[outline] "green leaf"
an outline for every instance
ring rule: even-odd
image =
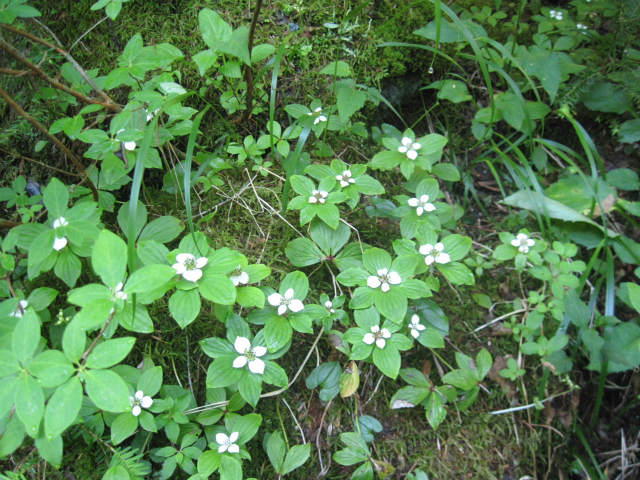
[[[374,348],[372,358],[373,362],[380,371],[387,376],[395,380],[399,372],[401,364],[401,360],[400,353],[387,342],[387,345],[381,349],[377,347]]]
[[[263,308],[265,303],[265,296],[263,292],[259,288],[250,286],[248,287],[238,287],[236,291],[237,296],[235,301],[241,306],[247,308],[252,307],[256,307],[259,309]]]
[[[621,114],[628,110],[633,109],[633,104],[630,97],[627,92],[622,86],[603,80],[593,83],[589,89],[584,92],[582,99],[583,103],[591,110],[596,111]]]
[[[321,262],[325,257],[322,251],[310,240],[306,238],[297,238],[288,243],[285,249],[285,253],[287,257],[294,266],[301,267],[312,265]]]
[[[32,358],[37,348],[40,341],[40,321],[35,313],[28,309],[19,320],[16,325],[13,331],[11,344],[13,352],[19,361],[24,365]]]
[[[338,112],[341,120],[346,121],[356,112],[362,109],[367,99],[367,94],[358,88],[353,80],[349,79],[336,82],[336,93]]]
[[[241,415],[230,413],[225,416],[225,426],[229,432],[237,431],[239,434],[238,443],[244,444],[254,437],[258,430],[262,422],[262,416],[258,414],[254,413],[246,415]]]
[[[288,320],[280,315],[276,316],[274,315],[269,318],[265,324],[264,335],[268,350],[271,352],[275,352],[285,346],[291,339],[293,330]]]
[[[17,380],[15,392],[15,412],[23,424],[27,434],[33,438],[37,438],[39,428],[44,412],[44,401],[45,399],[43,389],[37,380],[24,372]]]
[[[304,300],[307,295],[309,288],[309,284],[307,276],[302,271],[295,271],[287,274],[281,283],[280,288],[281,293],[284,294],[290,288],[294,290],[294,299]]]
[[[145,369],[137,382],[137,389],[143,391],[147,395],[152,397],[157,394],[160,389],[162,385],[163,378],[162,373],[162,367],[158,366]]]
[[[226,54],[234,56],[243,61],[246,65],[250,65],[250,57],[248,45],[249,28],[245,26],[241,26],[234,30],[233,29],[231,36],[228,41],[218,45],[216,49]]]
[[[472,370],[462,369],[456,369],[449,372],[443,376],[442,380],[446,383],[452,385],[461,390],[466,391],[470,390],[477,385],[477,381],[474,377]]]
[[[447,411],[443,406],[439,396],[437,392],[433,392],[427,399],[424,403],[425,409],[426,417],[429,423],[434,430],[439,426],[446,417]]]
[[[232,30],[231,26],[216,12],[207,8],[200,10],[198,17],[201,33],[204,41],[210,48],[216,50],[219,44],[227,41],[231,38]]]
[[[93,269],[100,277],[105,285],[111,288],[115,287],[123,280],[126,271],[127,257],[127,250],[126,243],[119,237],[105,228],[99,235],[94,245],[91,258]]]
[[[117,214],[117,221],[120,228],[126,237],[129,235],[128,227],[130,215],[129,201],[122,204],[122,205]],[[137,238],[147,221],[147,209],[145,205],[140,202],[138,202],[136,210],[135,229],[135,234]]]
[[[40,287],[33,290],[29,295],[27,300],[29,305],[35,309],[33,310],[39,311],[43,310],[49,306],[53,302],[57,296],[59,292],[53,288],[45,287]]]
[[[17,416],[14,415],[8,422],[0,438],[0,458],[4,458],[12,453],[21,445],[24,438],[25,432],[24,426]]]
[[[310,236],[323,252],[330,256],[336,256],[338,253],[348,241],[350,236],[350,230],[348,226],[342,223],[340,223],[336,229],[332,229],[322,222],[314,221],[310,227]]]
[[[37,438],[35,441],[35,445],[38,451],[39,455],[56,468],[59,469],[61,465],[63,453],[63,442],[62,437],[59,436],[54,438],[44,437]]]
[[[477,355],[476,360],[476,366],[477,370],[476,374],[478,381],[481,381],[487,374],[491,368],[492,363],[492,359],[490,354],[487,349],[483,348]]]
[[[43,190],[43,201],[48,212],[49,218],[53,220],[63,216],[66,212],[69,199],[69,189],[60,181],[55,176]]]
[[[133,272],[127,281],[124,290],[127,293],[144,293],[156,289],[160,289],[164,286],[176,275],[176,271],[172,267],[167,265],[151,264],[142,267]]]
[[[220,480],[242,480],[242,467],[240,461],[234,457],[227,455],[221,455],[221,463],[219,469],[220,476]]]
[[[201,299],[197,289],[192,289],[190,290],[176,290],[169,299],[169,312],[181,328],[184,328],[195,320],[200,312],[201,306]]]
[[[63,351],[67,357],[72,362],[78,362],[83,355],[86,344],[86,334],[84,329],[76,322],[72,320],[69,325],[65,328],[62,339],[62,343]]]
[[[59,255],[55,265],[54,272],[60,279],[64,281],[67,286],[71,288],[74,287],[76,282],[80,275],[82,267],[81,263],[77,256],[73,253],[70,248],[64,248]]]
[[[207,450],[198,458],[197,465],[197,469],[198,473],[203,475],[208,478],[212,473],[218,469],[221,463],[222,455],[216,451],[212,450]]]
[[[341,60],[333,61],[326,65],[319,73],[326,75],[340,77],[350,77],[352,74],[349,64]]]
[[[316,388],[320,386],[319,397],[322,402],[327,402],[335,397],[340,391],[340,383],[341,369],[338,362],[329,362],[321,364],[312,371],[305,381],[307,388],[312,389]]]
[[[437,268],[447,279],[451,283],[455,285],[473,285],[475,281],[473,274],[470,269],[463,264],[458,262],[452,262],[445,264],[439,265],[438,263]]]
[[[110,299],[98,298],[83,306],[83,308],[74,316],[73,321],[74,323],[86,331],[101,328],[106,322],[113,307],[113,303]]]
[[[125,412],[131,408],[129,397],[129,389],[124,381],[118,374],[111,370],[90,370],[86,372],[85,386],[86,392],[89,397],[98,408],[110,412]]]
[[[431,83],[427,88],[434,88],[438,89],[437,98],[448,100],[454,103],[460,103],[472,100],[472,98],[465,83],[461,81],[446,79],[448,80],[439,81]]]
[[[135,433],[139,425],[138,418],[132,415],[131,412],[125,412],[117,416],[111,425],[111,441],[113,445],[117,445]]]
[[[225,387],[236,383],[249,371],[245,368],[234,368],[232,364],[237,355],[227,355],[216,359],[211,363],[208,369],[207,374],[206,384],[208,388],[216,388]]]
[[[391,257],[389,253],[382,249],[378,248],[370,248],[365,250],[362,256],[363,265],[369,272],[374,273],[381,269],[386,268],[388,269],[391,265]]]
[[[277,473],[282,474],[282,466],[286,452],[286,446],[280,431],[274,431],[269,437],[266,443],[266,452],[272,465]]]
[[[287,453],[283,464],[281,474],[287,474],[303,465],[309,457],[310,453],[310,443],[305,443],[307,444],[293,446]]]
[[[459,171],[455,165],[448,163],[438,163],[433,166],[431,172],[438,177],[443,180],[448,181],[459,181],[461,177]]]
[[[101,369],[108,368],[120,362],[129,354],[135,343],[135,337],[121,337],[104,341],[96,346],[87,358],[86,367],[96,369]]]
[[[393,321],[397,323],[403,320],[407,311],[407,298],[404,293],[403,293],[395,287],[391,287],[391,289],[387,292],[376,290],[374,292],[375,305],[381,314]]]
[[[143,229],[138,239],[139,241],[146,240],[152,240],[164,244],[172,241],[178,237],[185,227],[183,222],[172,216],[162,216],[148,223]]]
[[[268,359],[265,363],[265,369],[263,379],[265,382],[278,387],[286,387],[288,384],[288,378],[285,370],[276,363]]]
[[[29,365],[29,371],[39,379],[43,387],[47,388],[56,387],[67,381],[74,371],[74,367],[69,362],[64,354],[58,350],[46,350],[36,356]]]
[[[44,425],[47,438],[53,438],[61,435],[77,418],[82,404],[82,386],[77,377],[72,377],[63,385],[57,388],[49,400],[46,407],[44,415]]]
[[[236,288],[228,277],[224,275],[207,273],[198,283],[200,292],[204,298],[220,305],[232,305],[236,299]]]

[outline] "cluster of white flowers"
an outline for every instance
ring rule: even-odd
[[[249,283],[249,276],[247,272],[243,271],[240,265],[231,273],[230,278],[234,286],[245,285]]]
[[[552,19],[559,20],[559,21],[563,19],[563,15],[562,11],[554,10],[550,10],[549,14]]]
[[[172,266],[178,275],[182,275],[185,280],[195,282],[201,278],[203,274],[201,269],[208,263],[208,259],[205,257],[196,258],[193,254],[187,253],[181,253],[176,256],[176,263]]]
[[[336,180],[338,180],[342,188],[349,186],[351,184],[355,183],[355,179],[352,177],[352,173],[348,170],[344,170],[341,175],[336,175]]]
[[[314,120],[314,125],[315,125],[321,122],[325,122],[327,121],[327,117],[322,113],[322,108],[320,107],[316,107],[313,112],[309,112],[308,115],[310,116],[317,115],[315,119]]]
[[[588,27],[585,25],[581,23],[577,23],[576,26],[578,30],[584,31],[588,30]]]
[[[419,247],[419,253],[425,256],[425,264],[430,265],[434,263],[445,264],[451,261],[450,255],[444,252],[444,246],[441,242],[437,242],[435,245],[429,244],[424,244]]]
[[[215,439],[219,446],[218,448],[218,452],[221,453],[227,452],[232,453],[239,453],[239,447],[236,443],[239,437],[239,432],[233,432],[228,436],[224,433],[217,433]]]
[[[232,364],[234,368],[242,368],[248,364],[249,371],[256,374],[264,374],[265,365],[264,361],[259,358],[265,355],[267,351],[266,347],[262,346],[256,346],[252,347],[248,338],[244,337],[237,337],[234,343],[234,348],[240,355],[235,358]]]
[[[153,399],[149,396],[144,394],[142,390],[137,390],[134,395],[130,397],[130,402],[132,407],[131,411],[132,415],[138,417],[141,413],[143,408],[147,409],[151,407],[153,403]]]
[[[314,204],[318,203],[323,204],[326,202],[326,198],[328,197],[328,192],[314,189],[311,195],[308,200],[309,203]]]
[[[294,298],[295,293],[293,289],[291,287],[285,291],[284,296],[277,292],[270,295],[267,298],[269,304],[277,308],[278,315],[284,315],[289,310],[295,313],[302,311],[304,308],[302,301]]]
[[[18,305],[15,311],[10,314],[11,317],[20,318],[22,317],[28,305],[28,301],[23,299],[19,301]]]
[[[383,349],[386,344],[386,339],[390,339],[391,335],[389,330],[385,328],[381,329],[378,325],[370,327],[370,332],[366,333],[363,337],[363,342],[368,345],[375,343],[378,348]]]
[[[402,145],[398,147],[398,152],[406,154],[407,158],[411,160],[415,160],[417,158],[418,154],[417,150],[421,149],[421,144],[408,137],[403,137],[401,140]]]
[[[416,213],[419,217],[425,212],[431,212],[437,209],[433,204],[429,202],[429,195],[424,194],[417,198],[410,198],[408,201],[408,205],[416,208]]]
[[[59,237],[56,235],[54,239],[53,248],[54,250],[59,251],[63,249],[68,243],[67,238],[64,236]],[[68,225],[68,221],[63,217],[59,217],[53,221],[53,227],[55,231],[59,228],[64,227]]]
[[[414,314],[411,318],[410,323],[408,326],[410,330],[410,334],[411,334],[413,338],[418,338],[420,334],[420,332],[426,329],[426,327],[420,323],[420,319],[418,315]]]
[[[327,300],[324,304],[325,308],[330,312],[328,313],[334,314],[335,312],[335,310],[331,301],[329,300]]]
[[[127,294],[122,290],[123,288],[123,282],[119,282],[113,290],[112,292],[114,300],[115,299],[119,299],[125,301],[127,298]]]
[[[519,252],[524,253],[528,253],[531,247],[535,246],[535,241],[529,237],[524,233],[519,233],[516,238],[511,241],[511,245],[518,248]]]
[[[402,280],[400,276],[397,272],[393,271],[390,272],[387,268],[382,268],[377,270],[377,276],[372,275],[367,278],[367,286],[374,289],[380,287],[382,292],[387,293],[390,289],[390,285],[396,285],[400,284]]]

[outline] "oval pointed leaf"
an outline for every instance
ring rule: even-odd
[[[45,433],[48,438],[52,438],[61,435],[76,419],[79,413],[82,403],[82,386],[77,377],[73,377],[66,383],[57,389],[49,400],[46,406],[44,420]]]
[[[131,337],[124,337],[107,340],[97,345],[89,355],[87,359],[86,366],[89,368],[99,369],[108,368],[120,362],[129,354],[135,343],[135,338]]]
[[[91,370],[86,373],[85,387],[86,392],[89,397],[97,407],[103,410],[111,412],[124,412],[131,408],[129,397],[129,389],[123,379],[117,374],[110,370]]]
[[[107,230],[103,230],[99,235],[94,245],[91,258],[93,268],[100,277],[105,285],[112,288],[122,281],[126,272],[127,252],[126,243],[119,237],[113,233]]]

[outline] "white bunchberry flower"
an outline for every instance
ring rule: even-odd
[[[332,314],[335,313],[335,310],[331,301],[330,300],[326,300],[324,304],[325,308]]]
[[[363,337],[363,342],[368,345],[375,343],[378,348],[383,349],[386,344],[386,339],[390,339],[391,335],[389,330],[385,328],[380,329],[378,325],[370,327],[370,332],[366,333]]]
[[[249,277],[248,273],[242,270],[240,265],[231,273],[230,278],[234,286],[245,285],[249,283]]]
[[[576,26],[578,30],[584,31],[588,30],[588,26],[585,25],[581,23],[577,23]]]
[[[138,417],[141,413],[143,408],[147,409],[151,407],[153,403],[153,399],[149,396],[144,394],[142,390],[137,390],[134,395],[130,397],[130,402],[132,407],[131,411],[132,415]]]
[[[265,355],[267,351],[266,347],[262,346],[256,346],[252,347],[248,338],[244,337],[236,337],[234,344],[234,348],[240,355],[235,358],[232,364],[234,368],[242,368],[248,364],[250,372],[257,374],[264,374],[265,365],[264,361],[259,358]]]
[[[430,265],[435,262],[441,264],[445,264],[451,261],[450,255],[444,252],[444,246],[440,241],[434,245],[428,244],[421,245],[419,248],[419,253],[425,256],[425,264]]]
[[[345,170],[341,173],[343,174],[336,175],[336,179],[339,181],[341,187],[345,188],[351,184],[355,183],[355,179],[352,176],[352,174],[350,170]]]
[[[19,301],[18,305],[15,311],[10,314],[11,317],[20,318],[22,317],[28,305],[28,301],[23,299]]]
[[[146,115],[146,121],[148,122],[153,119],[156,114],[158,113],[159,109],[156,109],[151,112],[145,109]]]
[[[419,217],[425,212],[431,212],[437,209],[433,204],[429,202],[429,195],[424,194],[417,198],[410,198],[408,201],[408,205],[416,208],[416,213]]]
[[[563,12],[561,11],[554,10],[550,10],[549,14],[551,18],[558,20],[562,20],[563,18]]]
[[[320,191],[315,189],[312,192],[311,196],[309,197],[308,202],[312,204],[318,203],[323,204],[326,202],[326,198],[328,197],[328,192],[324,191]]]
[[[393,271],[389,272],[387,268],[382,268],[377,270],[377,276],[372,275],[367,278],[367,286],[374,289],[380,287],[382,292],[385,293],[390,290],[390,285],[396,285],[400,284],[402,280],[400,276],[397,272]]]
[[[269,295],[267,299],[270,305],[277,307],[277,311],[279,315],[284,315],[288,309],[289,310],[295,313],[302,311],[304,308],[302,301],[294,298],[294,291],[291,287],[285,291],[284,296],[278,293],[274,293]]]
[[[410,330],[410,334],[411,334],[413,338],[418,338],[420,334],[420,332],[426,329],[426,327],[420,323],[420,319],[418,315],[414,314],[411,318],[410,322],[408,326]]]
[[[215,439],[219,446],[218,448],[218,452],[221,453],[227,452],[232,453],[239,453],[239,447],[236,443],[239,437],[239,432],[233,432],[228,436],[224,433],[217,433]]]
[[[527,235],[523,233],[519,233],[516,238],[511,241],[511,245],[518,248],[519,252],[524,253],[528,253],[531,247],[535,246],[535,240],[531,239]]]
[[[136,142],[134,141],[125,141],[123,143],[125,150],[130,151],[135,150],[136,146]],[[126,130],[125,129],[121,129],[115,134],[117,135],[122,132]]]
[[[325,122],[327,121],[327,117],[323,114],[322,113],[322,108],[320,107],[316,107],[313,112],[309,112],[308,115],[310,116],[317,115],[315,119],[314,120],[314,125],[315,125],[321,122]]]
[[[415,160],[417,158],[418,154],[417,150],[421,149],[421,144],[408,137],[403,137],[401,140],[402,145],[398,147],[398,152],[405,153],[407,157],[411,160]]]
[[[123,282],[119,282],[113,290],[113,298],[116,299],[126,300],[127,299],[127,295],[123,290],[122,292],[123,286]]]
[[[193,254],[187,253],[181,253],[176,256],[176,263],[172,266],[178,275],[182,275],[185,280],[192,282],[196,282],[201,278],[203,274],[201,269],[208,263],[208,259],[205,257],[196,258]]]
[[[59,237],[55,236],[52,248],[57,251],[59,251],[66,247],[66,246],[68,242],[66,238],[67,237]]]
[[[57,218],[53,221],[53,228],[56,229],[63,227],[68,225],[68,221],[63,217],[62,216]]]

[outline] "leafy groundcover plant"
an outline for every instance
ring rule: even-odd
[[[384,426],[358,403],[361,372],[395,381],[388,409],[418,409],[434,430],[453,412],[465,412],[485,390],[494,359],[482,345],[469,352],[444,350],[450,323],[438,303],[441,290],[472,287],[485,269],[507,262],[523,293],[520,307],[494,321],[505,320],[517,353],[498,374],[522,382],[524,354],[544,371],[540,398],[552,373],[567,384],[575,362],[586,356],[589,368],[603,376],[640,366],[637,348],[640,326],[614,317],[613,263],[598,260],[598,250],[613,251],[608,242],[623,242],[619,234],[597,224],[603,243],[588,263],[578,259],[575,243],[557,240],[537,203],[511,197],[504,202],[533,211],[544,231],[539,234],[522,228],[499,234],[500,243],[490,254],[460,228],[464,211],[447,192],[464,186],[445,135],[383,125],[370,131],[354,118],[357,112],[382,100],[379,91],[356,84],[346,62],[333,62],[321,70],[336,95],[276,110],[275,91],[284,50],[269,44],[253,45],[253,27],[233,27],[216,12],[205,7],[198,14],[202,51],[188,56],[170,43],[146,44],[139,33],[130,38],[110,72],[86,71],[64,50],[54,65],[69,85],[46,90],[52,99],[69,99],[63,115],[40,133],[63,151],[58,133],[76,147],[66,155],[78,161],[78,183],[53,177],[31,197],[24,196],[27,180],[18,176],[0,195],[21,221],[2,236],[0,307],[0,459],[31,449],[55,469],[67,468],[65,454],[75,441],[102,447],[108,453],[100,472],[103,479],[172,478],[240,480],[256,473],[255,459],[266,453],[263,478],[282,478],[303,466],[316,452],[283,394],[305,382],[327,409],[332,401],[356,402],[351,425],[342,426],[330,460],[316,449],[323,476],[327,474],[323,461],[355,467],[347,473],[354,479],[389,478],[395,467],[377,454],[372,441]],[[271,257],[252,264],[245,254],[228,247],[194,220],[191,199],[222,184],[218,172],[245,164],[259,174],[278,181],[278,210],[250,187],[261,206],[298,236],[281,249],[293,266]],[[148,335],[170,328],[178,335],[207,331],[198,341],[203,380],[194,385],[191,370],[185,376],[156,364],[144,346]],[[472,123],[477,139],[489,138],[494,124],[502,120],[527,136],[549,111],[543,103],[503,91],[489,109],[479,109]],[[212,153],[197,143],[204,118],[212,110],[255,117],[257,132]],[[140,197],[150,170],[162,170],[164,185],[184,199],[183,221],[169,214],[151,219]],[[23,30],[25,20],[40,13],[25,0],[0,1],[0,27],[44,47]],[[469,24],[436,1],[452,21],[438,26],[443,42],[471,41]],[[605,312],[580,298],[590,271],[605,274]],[[377,151],[365,158],[335,154],[332,144],[359,136],[371,141]],[[432,83],[440,99],[464,102],[472,99],[464,83]],[[381,218],[391,225],[385,238],[362,238],[356,226]],[[271,397],[281,397],[297,428],[287,432],[280,413],[264,406]],[[640,312],[640,286],[628,281],[619,295],[635,312]],[[535,70],[521,69],[524,78],[536,77],[553,103],[559,86]],[[176,62],[185,62],[202,77],[200,86],[188,90]],[[542,46],[512,48],[517,58],[506,56],[515,66],[549,46],[539,38]],[[107,0],[92,5],[116,19],[124,1]],[[548,201],[552,219],[574,221],[578,217]],[[268,105],[251,97],[270,84],[269,119],[259,115]],[[564,77],[577,70],[562,53],[552,57],[565,66]],[[549,395],[521,408],[529,410],[555,398]],[[422,367],[426,357],[438,364],[438,374]],[[421,480],[429,477],[419,469],[401,474]],[[86,171],[77,154],[92,161]],[[26,113],[2,90],[16,111]],[[315,351],[315,368],[305,370]],[[181,165],[169,169],[167,156]],[[421,37],[433,36],[427,25]],[[556,10],[549,18],[563,21]]]

